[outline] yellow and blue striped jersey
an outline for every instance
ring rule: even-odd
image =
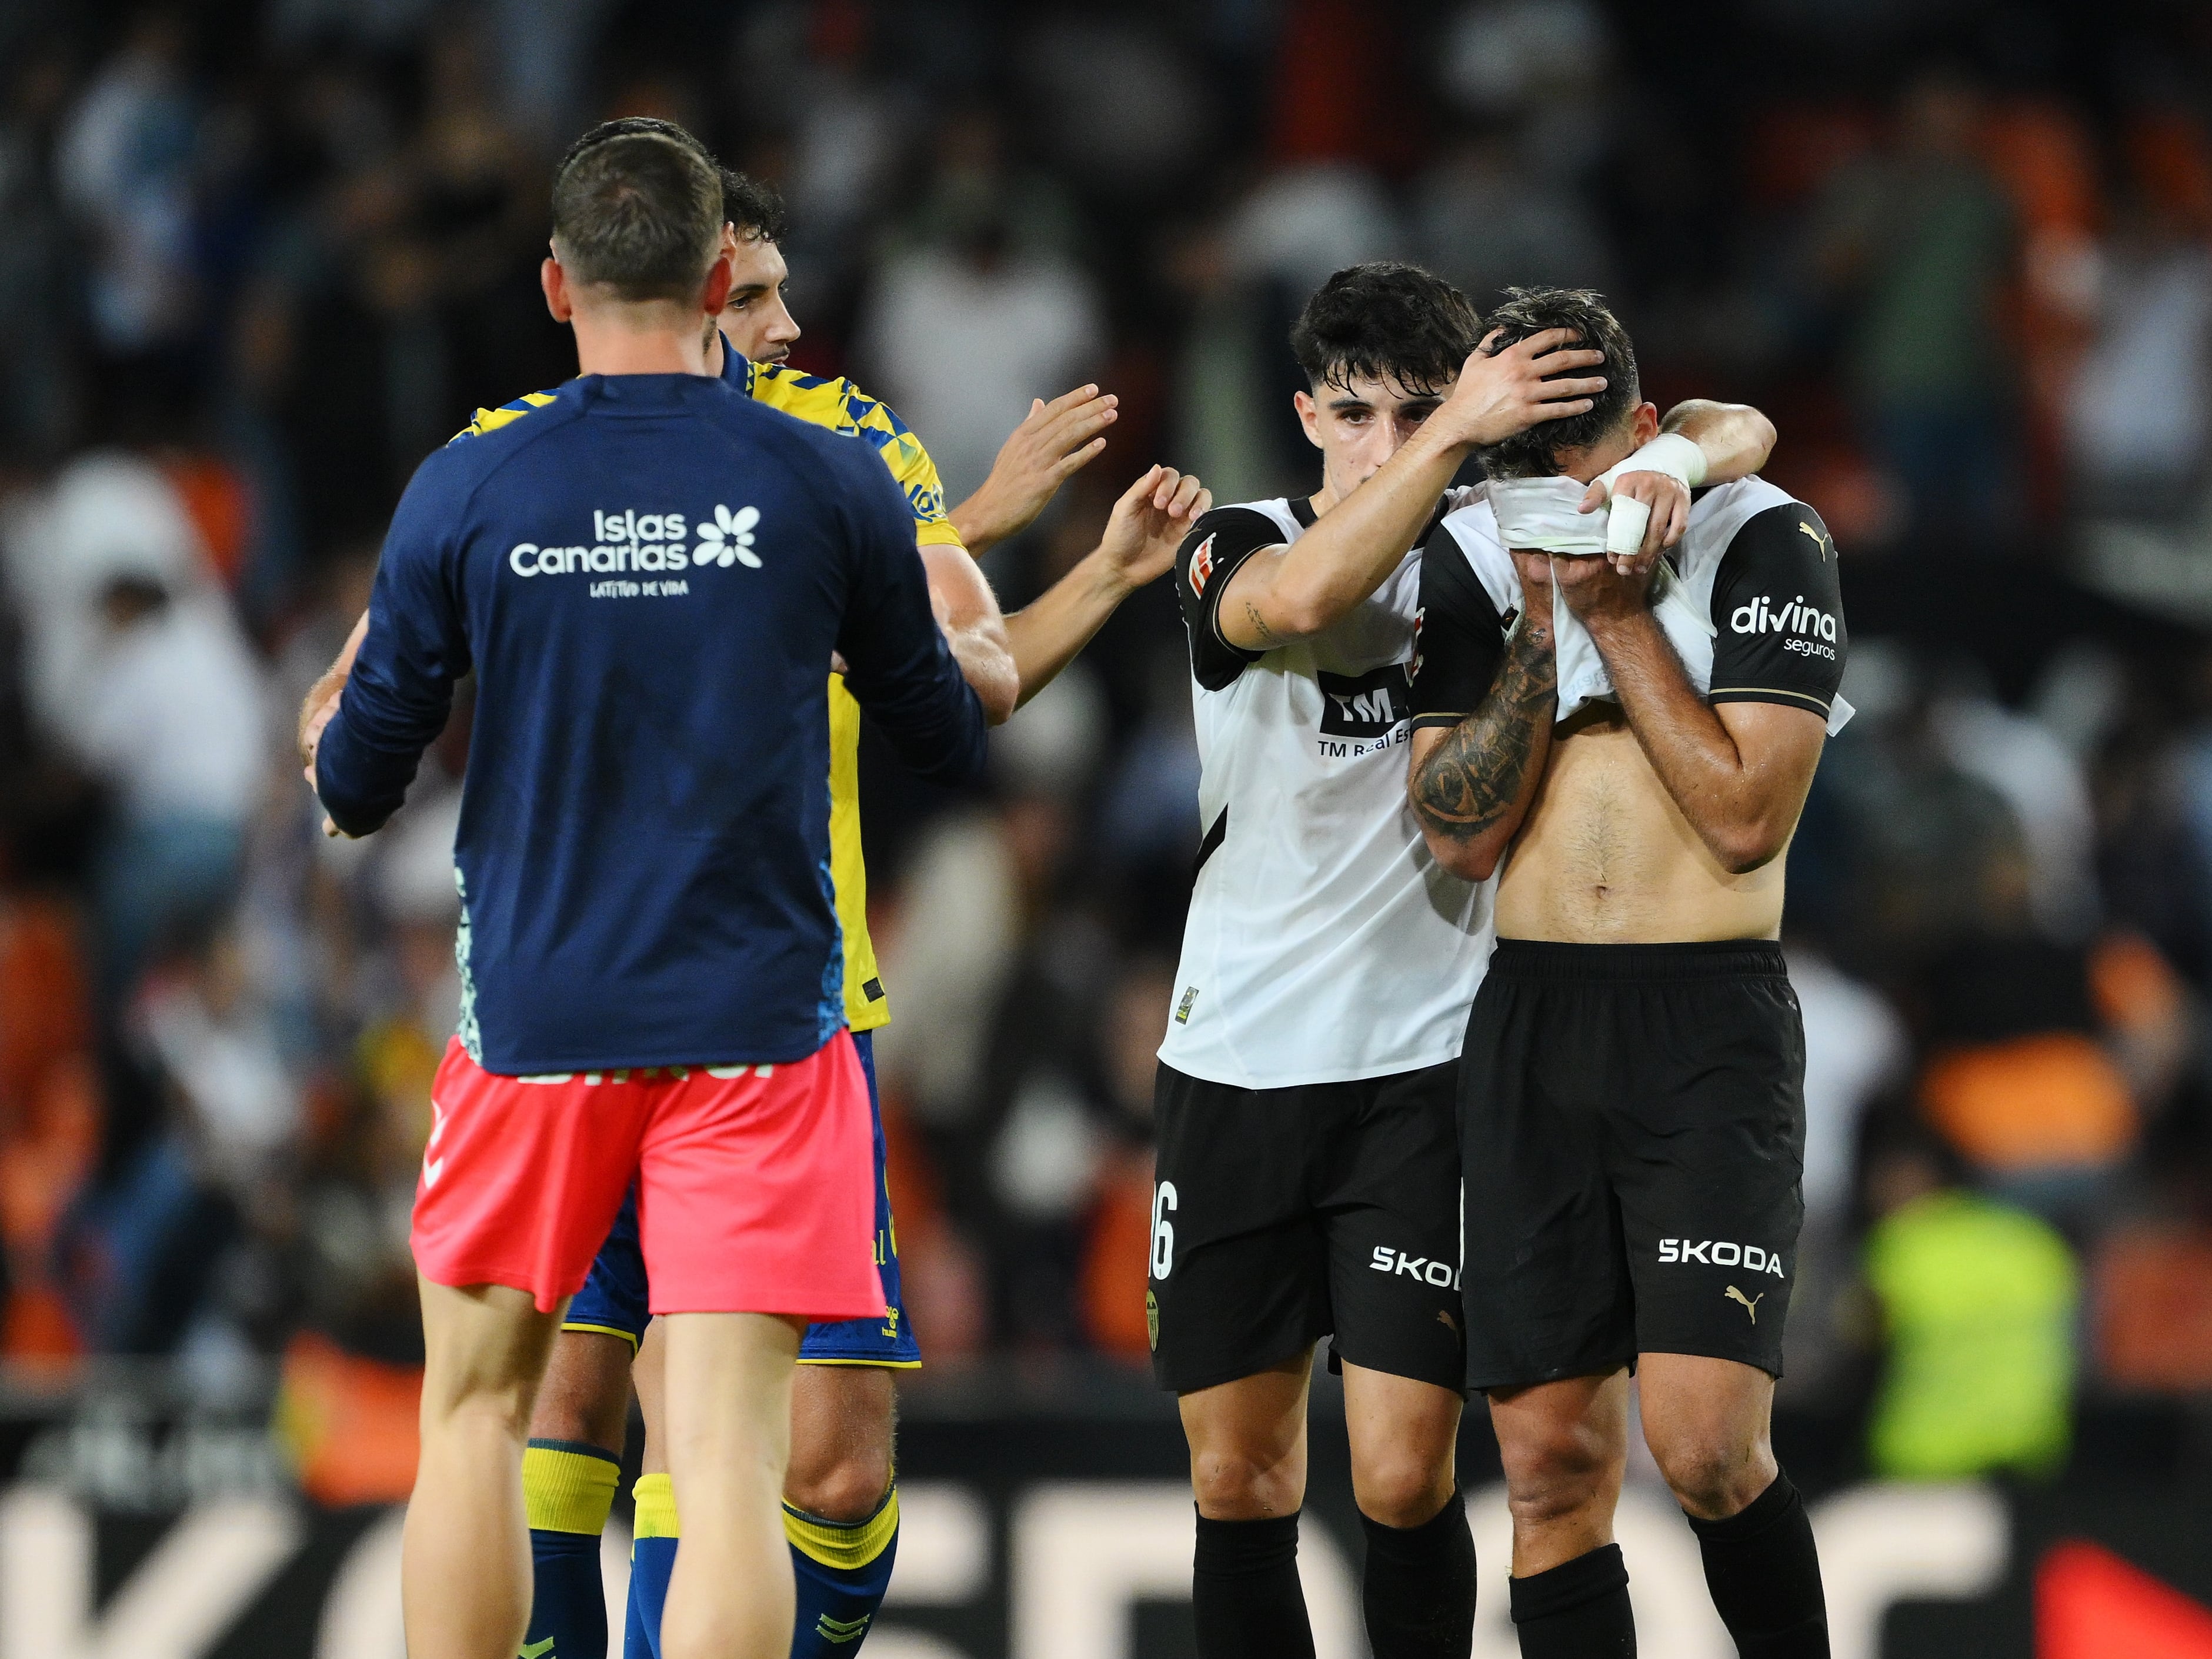
[[[963,545],[947,514],[939,474],[924,446],[890,409],[844,379],[824,380],[780,364],[752,364],[726,348],[723,377],[756,399],[796,418],[868,441],[876,448],[910,506],[917,545]],[[830,747],[830,836],[832,874],[846,967],[844,998],[848,1024],[855,1033],[875,1029],[889,1022],[889,1009],[867,925],[866,886],[858,794],[859,706],[835,672],[828,676]],[[537,391],[495,409],[479,409],[454,441],[501,428],[553,403],[556,393]]]

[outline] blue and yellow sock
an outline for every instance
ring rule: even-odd
[[[871,1517],[847,1526],[784,1505],[784,1524],[794,1568],[797,1610],[791,1659],[847,1659],[859,1650],[886,1594],[896,1557],[901,1513],[895,1484]]]
[[[600,1565],[600,1540],[618,1484],[619,1460],[604,1449],[582,1443],[532,1439],[523,1459],[523,1483],[533,1565],[533,1601],[520,1659],[606,1659],[607,1638],[605,1593]]]
[[[633,1486],[635,1506],[633,1552],[623,1659],[659,1659],[661,1619],[680,1537],[671,1477],[665,1473],[641,1474]]]

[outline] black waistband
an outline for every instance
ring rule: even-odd
[[[1585,944],[1499,939],[1487,972],[1510,979],[1553,982],[1591,981],[1667,981],[1787,976],[1781,945],[1774,940],[1750,939],[1647,944]]]

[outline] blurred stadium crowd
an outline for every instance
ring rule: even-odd
[[[465,709],[392,830],[364,844],[325,841],[290,750],[291,710],[363,604],[384,519],[414,463],[486,404],[562,380],[574,359],[537,295],[548,160],[588,119],[638,112],[678,118],[787,196],[799,367],[853,375],[915,428],[959,501],[1030,402],[1094,379],[1122,400],[1110,450],[988,568],[1012,609],[1090,547],[1115,491],[1155,458],[1200,472],[1223,502],[1311,488],[1285,330],[1331,269],[1384,254],[1430,263],[1486,304],[1509,282],[1580,283],[1613,295],[1638,339],[1648,393],[1755,401],[1783,433],[1771,476],[1819,507],[1846,554],[1856,720],[1829,749],[1795,854],[1788,947],[1808,1029],[1808,1225],[1784,1408],[1832,1424],[1868,1467],[1904,1475],[2061,1464],[2078,1407],[2212,1393],[2212,13],[2185,3],[2127,8],[1762,0],[1685,12],[1574,0],[1194,0],[994,7],[981,1],[244,0],[184,8],[0,3],[0,1212],[7,1283],[0,1352],[29,1377],[103,1355],[173,1355],[212,1395],[280,1367],[310,1487],[334,1498],[382,1491],[374,1421],[403,1455],[417,1334],[406,1230],[433,1071],[456,1008],[450,856]],[[1081,1351],[1141,1363],[1152,1081],[1199,825],[1182,632],[1169,593],[1133,600],[1070,675],[1001,732],[988,798],[930,795],[875,757],[866,810],[894,1022],[882,1038],[908,1297],[931,1362]]]

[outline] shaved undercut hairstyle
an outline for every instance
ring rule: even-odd
[[[1354,379],[1370,378],[1393,382],[1402,392],[1419,395],[1447,392],[1482,336],[1481,317],[1466,296],[1437,275],[1411,264],[1378,260],[1349,267],[1334,273],[1310,299],[1290,334],[1291,350],[1316,393],[1327,386],[1346,391]]]
[[[1579,334],[1582,345],[1604,352],[1601,366],[1559,371],[1568,378],[1601,374],[1608,382],[1585,414],[1540,422],[1522,433],[1478,452],[1486,475],[1498,479],[1553,477],[1564,471],[1563,458],[1601,441],[1632,416],[1642,401],[1633,347],[1627,332],[1600,295],[1592,290],[1533,287],[1509,289],[1489,319],[1495,336],[1484,347],[1491,355],[1547,330],[1565,328]]]
[[[601,137],[596,129],[576,143],[556,174],[553,191],[553,237],[557,254],[575,282],[605,286],[627,301],[690,299],[717,255],[722,222],[722,185],[719,170],[701,145],[679,128],[676,135],[657,131],[627,131]]]

